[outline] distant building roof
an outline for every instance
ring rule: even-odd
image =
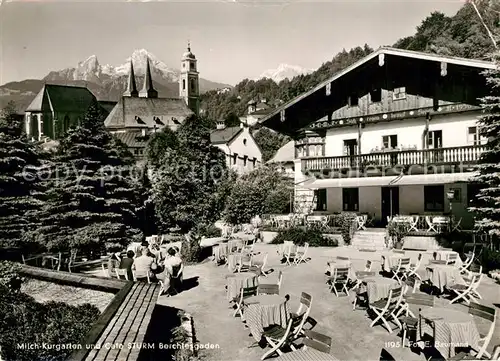
[[[27,108],[26,111],[42,111],[48,108],[55,112],[86,112],[91,104],[96,100],[95,96],[85,87],[71,86],[61,85],[45,84],[35,98]]]
[[[210,137],[212,145],[213,144],[226,144],[233,140],[235,137],[243,131],[243,127],[229,127],[222,129],[218,129],[211,131]]]
[[[267,163],[284,163],[293,162],[295,158],[295,149],[294,140],[290,141],[280,148],[278,150],[276,153]]]
[[[187,106],[183,99],[177,98],[151,98],[129,97],[122,97],[118,103],[109,114],[105,121],[105,126],[111,128],[136,127],[141,126],[151,128],[158,127],[158,125],[152,118],[163,116],[172,119],[163,119],[164,126],[169,121],[175,122],[177,117],[181,118],[185,118],[195,114]]]
[[[267,109],[271,107],[266,103],[264,102],[259,102],[256,106],[257,109],[259,110],[263,109]]]
[[[129,147],[137,147],[142,148],[146,146],[147,141],[147,137],[143,136],[141,132],[134,132],[130,131],[128,132],[118,133],[114,133],[113,135]]]

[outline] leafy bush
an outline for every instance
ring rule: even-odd
[[[387,227],[387,231],[389,235],[392,239],[394,245],[402,245],[404,239],[409,233],[409,225],[405,223],[389,222],[388,226]]]
[[[181,252],[181,257],[185,262],[190,263],[195,263],[200,261],[201,255],[201,245],[200,247],[201,236],[194,232],[189,232],[184,238],[182,245]]]
[[[491,250],[491,249],[486,248],[482,251],[480,260],[482,267],[483,265],[483,272],[486,272],[498,269],[500,269],[500,251]]]
[[[289,241],[293,242],[296,246],[303,246],[307,242],[312,247],[334,247],[338,246],[338,242],[336,240],[324,237],[320,231],[316,229],[300,227],[293,227],[288,229],[280,231],[271,243],[274,244],[281,244],[285,241]]]
[[[95,306],[88,304],[76,306],[71,306],[61,302],[38,303],[31,297],[22,293],[7,292],[5,286],[0,286],[0,337],[1,358],[11,361],[22,361],[45,360],[57,361],[66,359],[73,350],[66,350],[63,346],[69,344],[77,344],[90,329],[101,313]],[[19,343],[39,346],[32,349],[16,347]],[[46,348],[42,347],[42,342],[50,346]]]
[[[199,232],[199,233],[202,237],[211,238],[216,237],[220,237],[222,236],[222,232],[221,229],[218,228],[213,225],[208,226],[200,227]]]
[[[19,291],[22,282],[22,278],[20,277],[19,272],[21,268],[21,264],[5,261],[0,261],[0,286],[4,287],[7,291]]]
[[[340,230],[344,243],[347,245],[351,243],[351,240],[356,228],[356,213],[344,212],[338,216],[339,218]]]

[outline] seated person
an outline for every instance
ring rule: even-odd
[[[165,276],[163,290],[168,292],[170,290],[172,282],[176,281],[182,284],[183,274],[182,275],[183,269],[183,264],[178,252],[173,248],[168,248],[168,255],[164,263],[165,269]]]
[[[142,279],[147,278],[148,274],[153,270],[151,268],[154,262],[154,258],[153,258],[148,255],[149,253],[149,249],[143,247],[141,253],[142,251],[142,255],[136,258],[134,262],[134,267],[135,271],[136,279]]]
[[[119,269],[125,269],[127,273],[127,278],[130,282],[134,280],[132,271],[132,267],[134,263],[134,258],[135,254],[132,250],[128,250],[130,251],[127,251],[127,257],[124,257],[121,261],[119,265]]]

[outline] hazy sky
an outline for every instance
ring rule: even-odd
[[[104,2],[91,1],[79,2],[69,0],[54,2],[20,0],[13,2],[0,1],[0,55],[0,84],[30,78],[40,79],[50,71],[72,67],[94,53],[101,64],[120,65],[136,49],[145,48],[171,67],[179,68],[179,60],[189,38],[197,58],[201,77],[211,80],[234,84],[247,77],[254,78],[264,71],[284,63],[315,69],[344,48],[348,49],[366,43],[375,48],[392,44],[399,38],[413,34],[417,25],[433,11],[438,10],[452,16],[463,4],[463,0],[423,0],[361,1],[343,0],[272,2],[268,0],[223,1]]]

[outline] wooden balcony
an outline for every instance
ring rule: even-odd
[[[312,171],[335,170],[346,169],[350,168],[363,169],[369,167],[390,167],[401,166],[424,165],[430,166],[432,165],[475,164],[479,159],[480,155],[485,149],[485,145],[474,145],[468,146],[418,150],[397,150],[365,154],[350,156],[320,157],[302,159],[302,171]]]

